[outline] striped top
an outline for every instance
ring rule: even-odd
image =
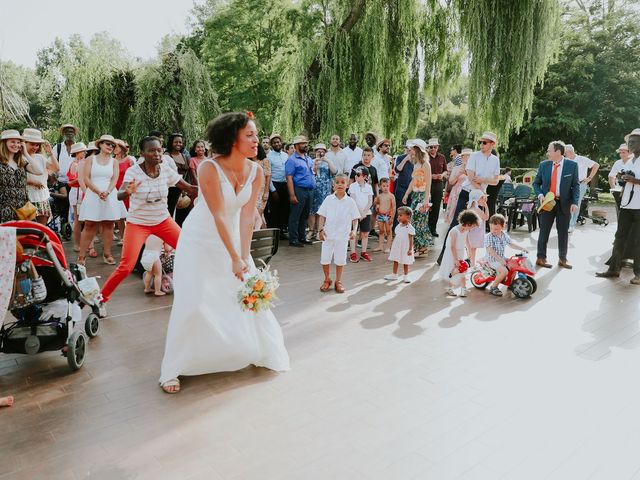
[[[159,165],[160,169],[160,174],[155,178],[151,178],[145,173],[140,164],[136,164],[128,169],[125,173],[123,183],[141,182],[137,189],[138,190],[129,197],[130,204],[126,222],[135,224],[151,226],[156,225],[160,223],[169,217],[167,204],[168,188],[176,185],[182,177],[178,173],[164,162]]]

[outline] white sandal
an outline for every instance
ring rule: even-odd
[[[177,379],[172,379],[165,382],[160,385],[163,391],[168,394],[174,394],[179,392],[180,390],[180,381]],[[170,390],[171,387],[177,387],[176,389]]]

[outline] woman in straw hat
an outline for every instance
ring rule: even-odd
[[[23,131],[22,136],[25,143],[27,152],[34,163],[42,173],[38,176],[27,171],[27,192],[29,201],[36,207],[36,222],[46,225],[51,215],[51,209],[49,201],[49,190],[47,184],[48,177],[47,170],[47,159],[42,155],[43,149],[43,145],[48,143],[42,137],[42,132],[36,129],[28,128]]]
[[[408,153],[414,166],[411,182],[402,200],[402,204],[406,205],[410,194],[412,199],[411,207],[413,211],[412,223],[416,231],[414,242],[415,251],[419,255],[426,253],[429,247],[433,246],[433,239],[429,228],[428,221],[429,202],[431,185],[431,168],[427,156],[427,145],[425,141],[421,139],[414,139]]]
[[[5,130],[0,135],[0,223],[19,219],[15,209],[20,209],[28,203],[27,182],[27,172],[41,176],[44,172],[33,163],[20,134],[17,130]]]
[[[117,192],[115,188],[119,173],[118,162],[111,156],[116,146],[114,137],[110,135],[103,135],[96,142],[96,146],[101,152],[85,161],[80,174],[86,186],[85,194],[79,214],[79,220],[85,222],[81,237],[78,264],[84,264],[88,247],[100,225],[102,228],[103,252],[103,262],[109,265],[115,265],[115,260],[111,252],[114,222],[127,214],[122,202],[117,199]]]

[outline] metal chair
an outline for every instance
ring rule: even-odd
[[[254,231],[252,236],[250,253],[255,262],[259,265],[261,259],[267,265],[271,259],[278,251],[279,243],[280,230],[276,228],[271,228]]]

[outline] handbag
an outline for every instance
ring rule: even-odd
[[[29,201],[27,201],[21,208],[14,209],[16,213],[18,220],[26,220],[30,221],[36,219],[37,210],[36,206]]]

